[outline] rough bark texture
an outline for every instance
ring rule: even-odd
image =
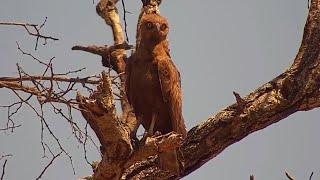
[[[311,0],[311,5],[304,31],[303,39],[298,53],[292,65],[285,72],[280,75],[243,98],[234,92],[236,102],[217,114],[190,130],[186,139],[181,148],[184,159],[185,169],[183,177],[194,171],[216,156],[229,146],[239,141],[251,133],[262,129],[285,118],[298,111],[306,111],[320,106],[320,5],[320,0]],[[146,158],[151,155],[156,155],[159,150],[159,141],[164,139],[169,145],[167,149],[173,148],[179,146],[179,137],[175,141],[171,141],[168,135],[160,138],[156,137],[151,141],[147,141],[146,145],[135,147],[129,139],[133,129],[126,123],[129,121],[121,121],[115,114],[114,106],[110,106],[111,100],[103,101],[96,96],[87,101],[83,96],[81,102],[86,101],[88,112],[83,112],[84,116],[98,136],[102,145],[103,153],[103,158],[93,174],[93,179],[178,179],[168,172],[164,172],[156,168],[155,157]],[[113,31],[115,36],[123,34],[123,32],[119,29]],[[124,38],[119,37],[114,40],[117,41],[120,39],[120,44],[124,44]],[[153,147],[148,150],[149,142],[155,142]],[[106,20],[113,16],[101,16]],[[102,94],[106,94],[107,91],[99,89]],[[94,102],[95,105],[88,105],[88,102]],[[123,57],[123,53],[122,56],[118,56],[118,60]],[[119,17],[113,20],[119,20]]]

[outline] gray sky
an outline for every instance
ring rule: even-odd
[[[307,14],[307,0],[242,0],[220,1],[202,0],[200,4],[190,0],[164,0],[160,13],[169,20],[171,26],[170,33],[171,54],[181,73],[184,99],[184,114],[188,130],[235,102],[232,90],[244,96],[280,74],[291,65],[299,47]],[[91,75],[100,73],[103,69],[99,57],[83,52],[73,52],[70,48],[75,45],[87,45],[91,44],[102,45],[112,43],[111,31],[95,13],[95,4],[90,0],[47,1],[37,0],[20,1],[16,0],[0,0],[0,21],[14,21],[41,24],[46,16],[49,20],[43,30],[44,34],[58,37],[61,41],[51,42],[44,46],[40,45],[38,51],[34,51],[35,39],[27,35],[23,28],[0,26],[0,35],[1,57],[0,76],[17,76],[16,63],[20,64],[30,74],[41,74],[41,70],[36,62],[24,56],[17,49],[16,40],[25,51],[34,53],[37,57],[47,61],[54,56],[54,67],[57,73],[78,69],[84,67],[88,68],[81,75]],[[298,179],[307,179],[312,171],[315,173],[313,179],[320,179],[320,164],[319,121],[320,110],[316,110],[297,113],[278,123],[250,135],[241,141],[232,145],[208,163],[183,179],[249,179],[249,174],[254,174],[257,180],[287,179],[283,172],[287,171]],[[14,118],[17,124],[23,124],[12,134],[0,133],[0,153],[10,153],[15,155],[8,160],[5,179],[11,180],[20,179],[35,179],[50,160],[43,157],[40,141],[40,121],[26,106]],[[48,110],[47,118],[51,128],[56,132],[58,137],[73,158],[76,175],[73,175],[72,169],[66,156],[59,157],[43,176],[44,180],[75,179],[91,174],[91,167],[85,162],[82,148],[75,140],[66,121]],[[141,1],[127,1],[126,7],[132,14],[127,15],[130,44],[134,42],[136,22]],[[13,102],[14,95],[9,91],[0,89],[0,104],[5,105]],[[89,151],[89,161],[100,159],[97,151],[90,144]],[[73,119],[83,127],[85,121],[79,113],[75,112]],[[0,109],[0,125],[4,125],[6,118],[6,109]],[[47,132],[46,141],[56,145]]]

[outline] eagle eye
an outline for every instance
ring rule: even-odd
[[[153,28],[153,24],[150,22],[148,22],[147,25],[148,28],[151,29]]]
[[[166,24],[162,24],[160,27],[160,28],[162,31],[166,29],[167,27],[167,25]]]

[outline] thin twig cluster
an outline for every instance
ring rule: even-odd
[[[55,41],[60,39],[51,36],[47,36],[40,33],[41,29],[43,28],[47,21],[47,16],[44,21],[40,26],[36,24],[25,23],[15,22],[0,22],[0,25],[15,26],[19,26],[24,27],[24,28],[30,36],[32,36],[36,37],[35,51],[36,50],[37,50],[39,40],[42,39],[44,40],[44,45],[47,44],[47,40],[53,40]]]

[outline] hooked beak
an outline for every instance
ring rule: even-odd
[[[160,32],[161,23],[160,25],[160,23],[156,23],[155,25],[158,32]]]

